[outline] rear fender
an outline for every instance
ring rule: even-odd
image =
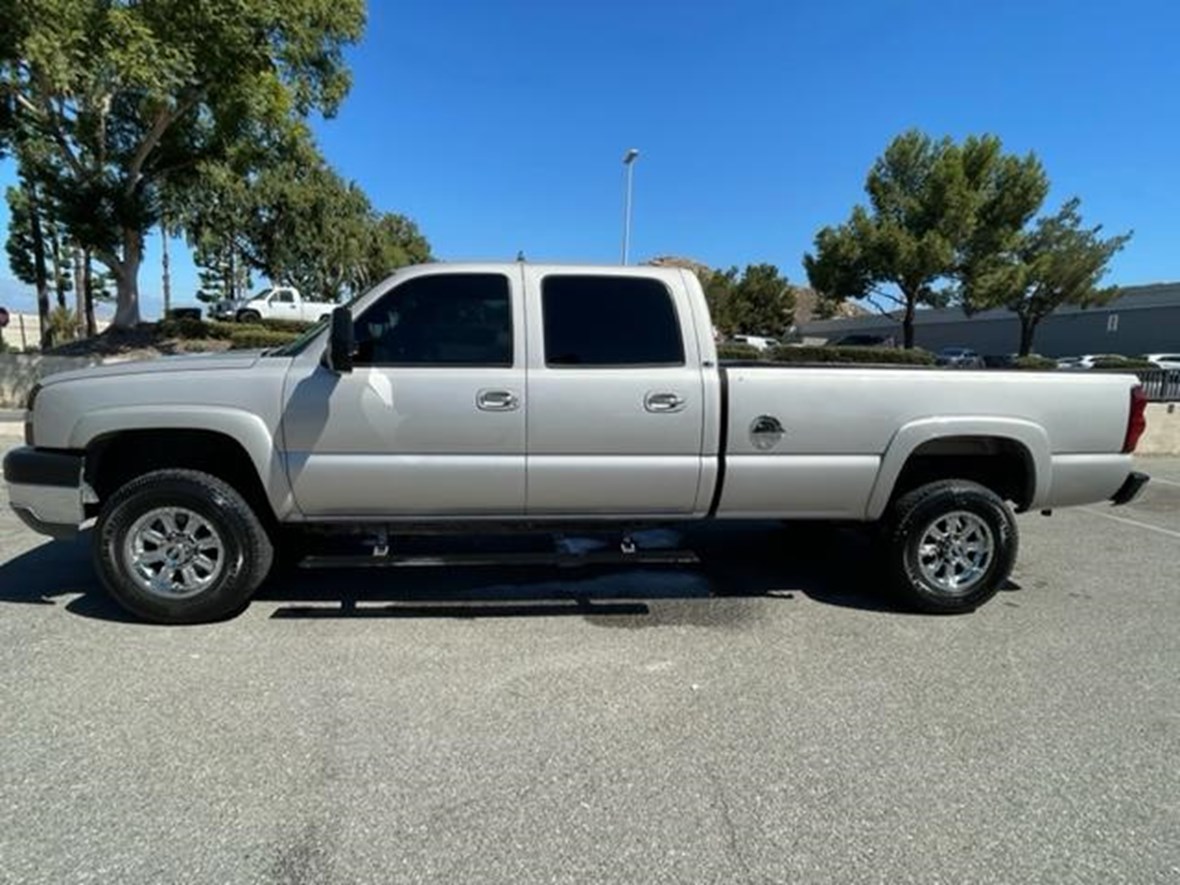
[[[994,417],[957,416],[942,418],[924,418],[905,424],[892,438],[883,456],[878,474],[868,501],[865,516],[867,520],[877,520],[882,516],[891,498],[895,485],[911,454],[924,444],[933,440],[954,437],[988,437],[1008,440],[1020,444],[1028,454],[1034,487],[1029,509],[1035,509],[1048,497],[1051,484],[1052,463],[1049,439],[1043,427],[1033,422],[1018,419]]]

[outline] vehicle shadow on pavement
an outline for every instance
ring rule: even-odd
[[[486,565],[477,567],[285,569],[262,585],[254,598],[280,604],[272,618],[388,617],[395,618],[487,618],[576,616],[641,618],[651,614],[650,601],[769,598],[789,599],[798,594],[824,604],[885,613],[908,613],[892,601],[866,535],[860,531],[829,526],[760,524],[714,524],[672,533],[676,546],[696,553],[700,564],[675,566],[592,565],[575,567]],[[71,597],[64,608],[72,614],[105,621],[135,622],[106,595],[92,569],[89,531],[74,540],[48,542],[0,564],[0,603],[53,605],[62,597]]]
[[[576,567],[530,566],[328,569],[293,569],[266,582],[255,598],[281,603],[273,618],[453,618],[651,616],[649,602],[755,598],[791,599],[796,593],[827,604],[881,612],[901,612],[884,590],[867,538],[861,532],[821,526],[760,523],[704,526],[673,533],[675,546],[697,554],[699,565],[589,565]]]

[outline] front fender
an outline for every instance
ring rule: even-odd
[[[1044,428],[1033,422],[1021,419],[981,416],[957,416],[919,419],[905,424],[892,437],[882,458],[881,465],[866,507],[866,520],[880,519],[888,504],[895,485],[910,455],[926,442],[954,437],[985,437],[1008,440],[1021,445],[1027,454],[1033,475],[1033,493],[1029,508],[1034,509],[1049,496],[1052,476],[1052,464],[1050,443]]]
[[[100,437],[128,430],[188,430],[197,429],[224,434],[242,446],[256,469],[275,514],[281,517],[293,509],[293,502],[283,463],[271,431],[258,415],[236,408],[221,406],[170,405],[165,409],[158,406],[122,406],[91,410],[81,415],[69,433],[69,448],[82,451]]]

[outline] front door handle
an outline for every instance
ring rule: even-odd
[[[485,389],[478,392],[476,400],[477,408],[484,411],[493,411],[500,412],[516,410],[519,406],[519,399],[516,394],[508,390]]]
[[[678,412],[684,409],[687,400],[674,392],[650,392],[645,396],[644,403],[645,409],[650,412]]]

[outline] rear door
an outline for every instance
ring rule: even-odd
[[[540,516],[687,515],[698,506],[698,488],[701,484],[704,407],[703,375],[695,336],[684,331],[693,328],[690,306],[682,286],[670,284],[670,277],[635,270],[600,270],[593,273],[525,266],[529,340],[527,456],[527,513]]]

